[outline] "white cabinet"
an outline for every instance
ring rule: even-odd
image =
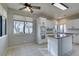
[[[48,37],[48,50],[50,54],[54,56],[58,56],[58,39],[52,38],[53,37]]]
[[[74,43],[79,43],[79,29],[78,31],[79,27],[79,19],[75,19],[73,20],[69,20],[66,24],[68,29],[71,28],[76,29],[74,30],[68,30],[69,32],[78,33],[78,35],[75,35],[74,33],[73,42]]]
[[[37,42],[38,44],[42,44],[47,42],[46,37],[46,25],[47,27],[46,23],[47,25],[46,20],[48,19],[40,17],[39,17],[36,22],[37,24],[36,25],[37,33],[36,31],[37,35],[36,33],[37,37]]]
[[[46,18],[40,18],[41,27],[42,26],[46,26]]]
[[[68,36],[70,37],[63,38],[59,38],[57,39],[52,37],[48,37],[48,50],[50,53],[51,54],[54,56],[58,56],[67,55],[71,55],[70,51],[71,53],[72,51],[72,36]]]
[[[73,39],[73,43],[75,43],[79,44],[79,33],[78,35],[74,35]]]

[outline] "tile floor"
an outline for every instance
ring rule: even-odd
[[[48,52],[47,48],[47,44],[41,45],[36,44],[32,43],[31,44],[27,44],[19,45],[11,47],[9,47],[7,52],[7,56],[53,56]],[[73,48],[71,56],[79,56],[79,45],[74,45],[73,43]]]
[[[47,44],[43,45],[39,45],[32,43],[30,44],[25,44],[11,47],[9,47],[7,52],[7,56],[51,56],[47,49]]]
[[[79,56],[79,45],[75,44],[77,45],[73,44],[72,55],[73,56]]]

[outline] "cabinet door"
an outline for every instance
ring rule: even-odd
[[[78,31],[79,27],[79,19],[76,19],[68,21],[66,25],[67,25],[67,28],[69,32],[79,33],[79,30]],[[74,35],[73,42],[74,43],[79,43],[79,34],[78,35]],[[76,30],[69,30],[69,28],[72,28]]]
[[[68,21],[66,25],[67,25],[67,28],[73,28],[71,27],[78,28],[79,28],[79,19],[75,19],[75,20]]]
[[[41,25],[47,26],[46,25],[46,18],[40,18],[40,21]]]

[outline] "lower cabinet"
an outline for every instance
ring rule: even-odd
[[[56,39],[52,37],[48,37],[48,50],[50,53],[51,54],[55,56],[61,56],[66,55],[70,55],[72,51],[72,36],[71,36],[64,38],[60,39]]]

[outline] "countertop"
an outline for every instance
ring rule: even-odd
[[[50,33],[52,34],[48,33],[47,32],[47,37],[51,37],[56,39],[60,39],[68,37],[73,35],[75,33]]]

